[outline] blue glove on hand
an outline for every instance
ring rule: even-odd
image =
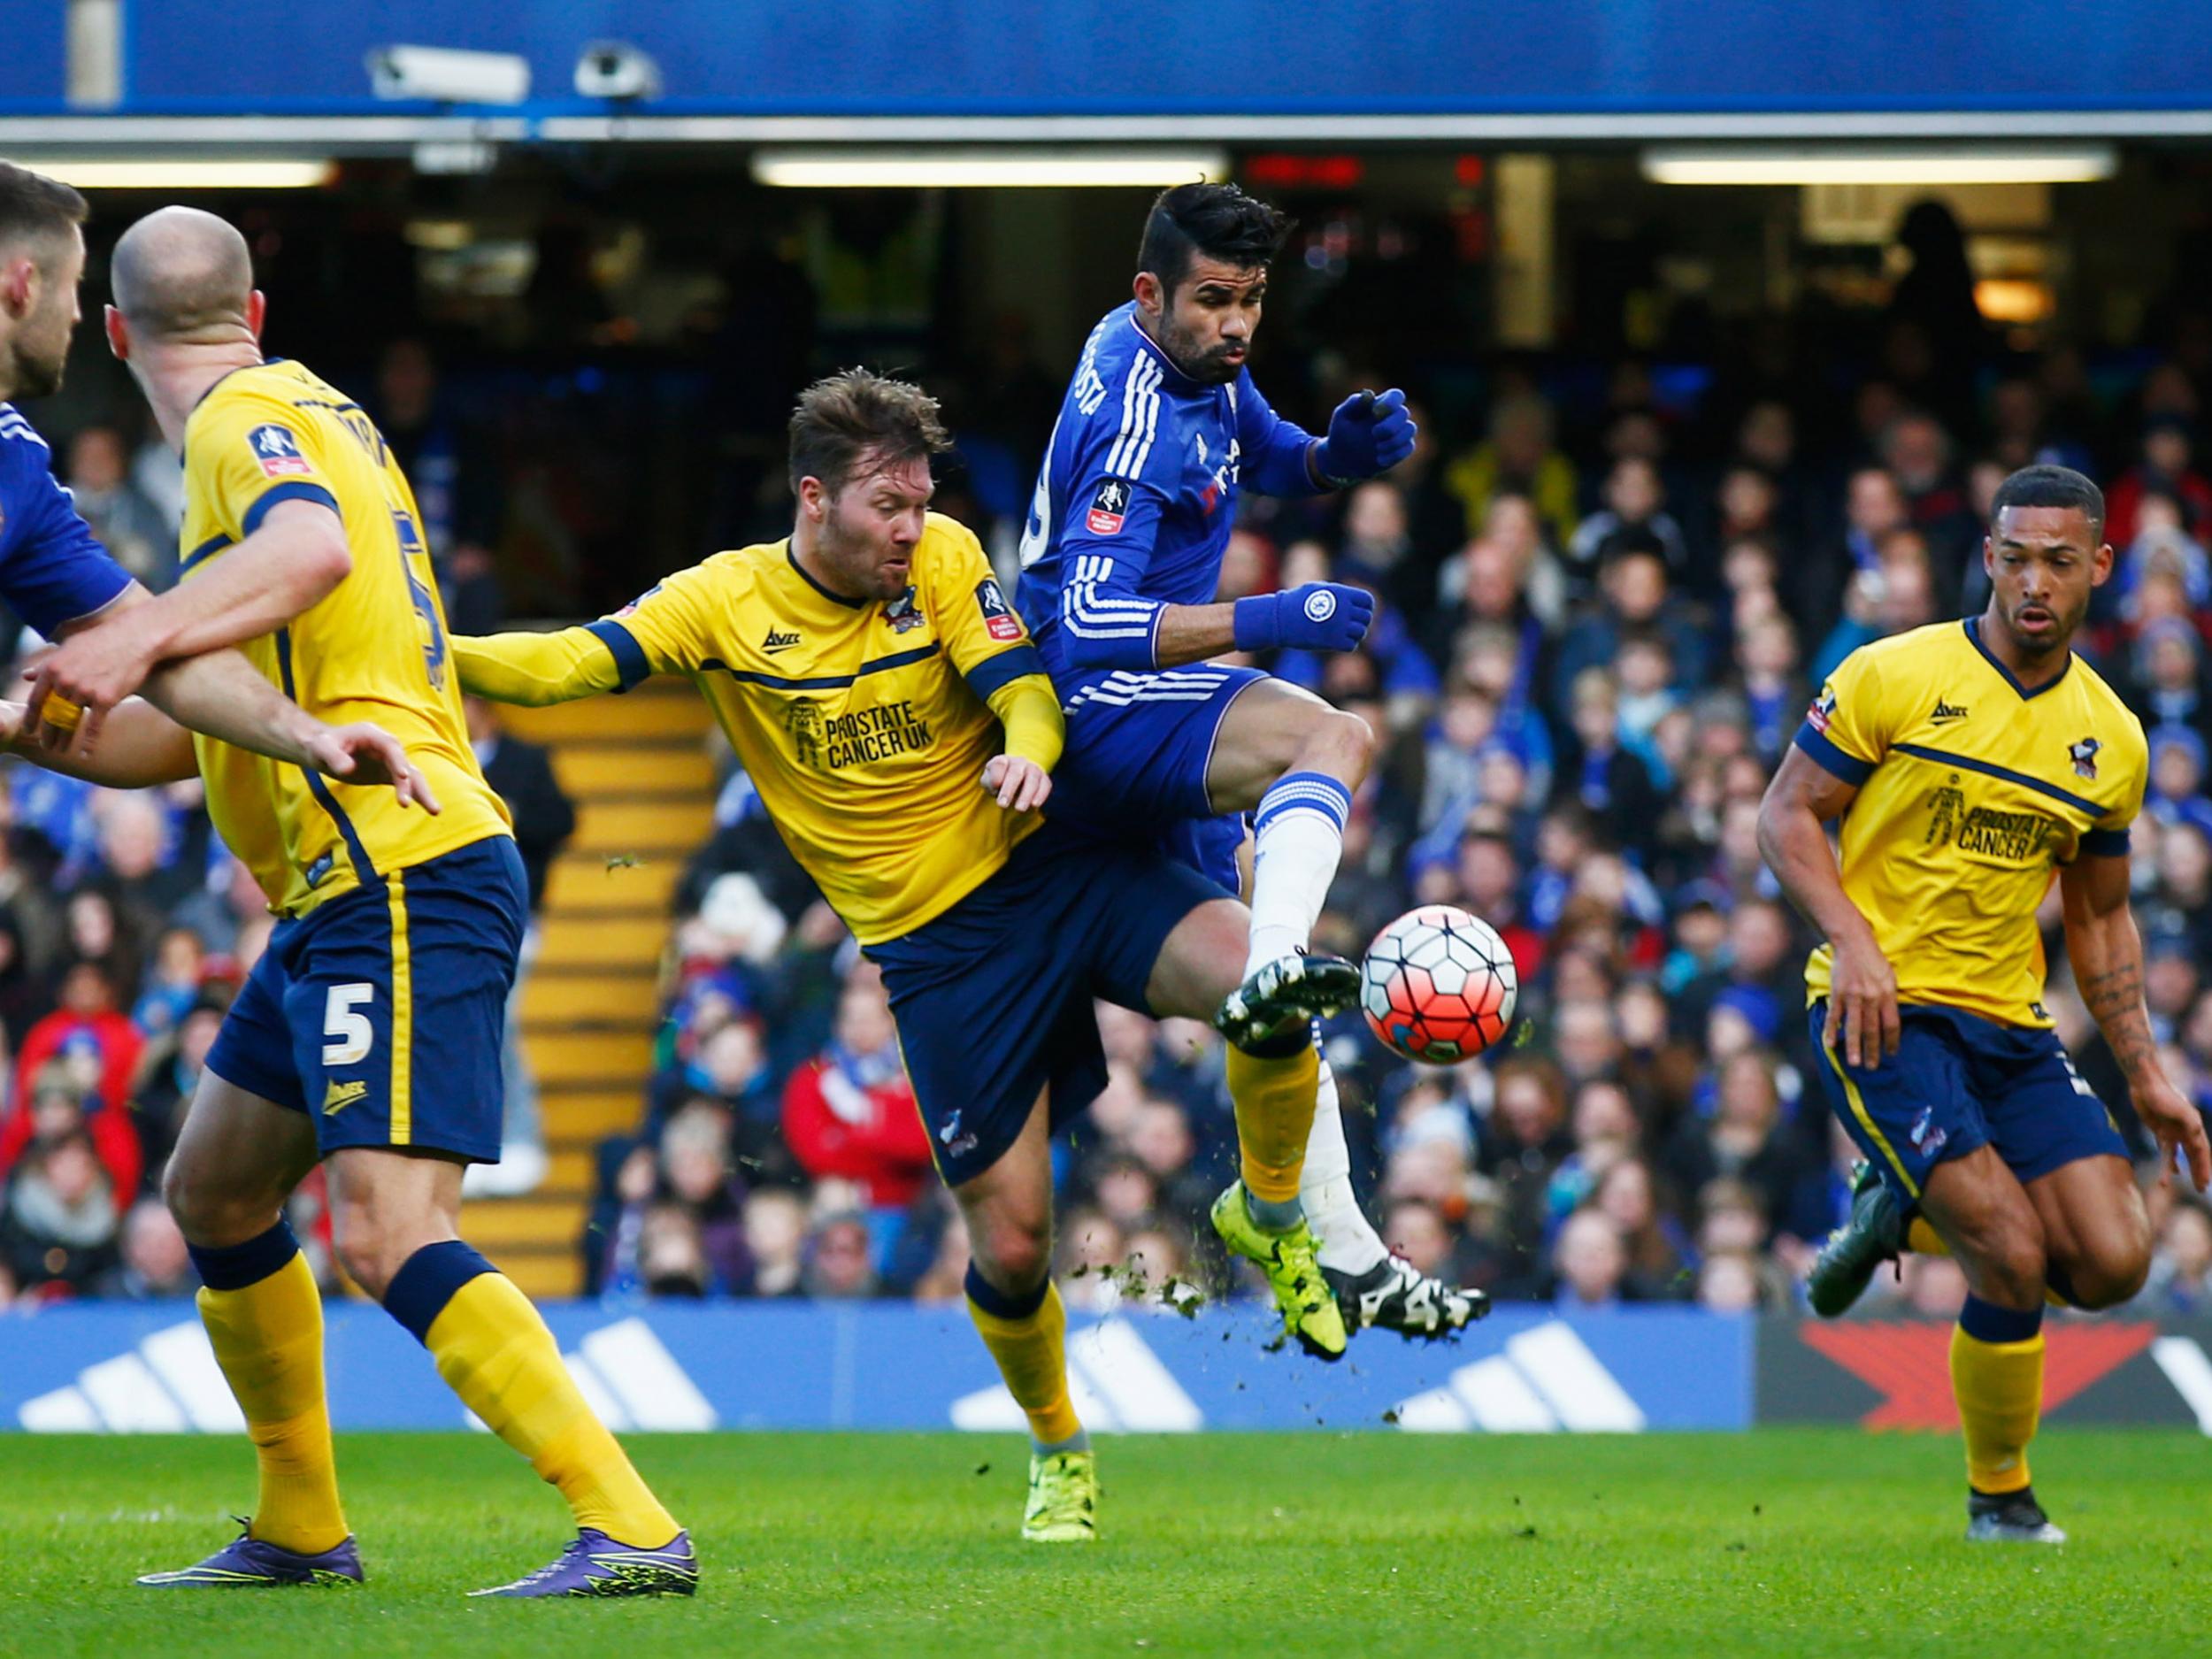
[[[1317,452],[1316,470],[1325,479],[1343,482],[1359,481],[1383,473],[1412,455],[1417,429],[1407,410],[1404,392],[1394,388],[1379,395],[1368,391],[1356,394],[1341,403],[1332,415],[1327,435]]]
[[[1240,651],[1263,651],[1283,647],[1343,652],[1356,649],[1365,636],[1374,616],[1376,598],[1363,588],[1335,583],[1310,583],[1290,591],[1248,597],[1236,601],[1233,608],[1234,643]]]

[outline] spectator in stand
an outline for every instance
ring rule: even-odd
[[[23,1290],[60,1297],[86,1291],[115,1263],[120,1212],[116,1187],[105,1171],[89,1137],[80,1129],[33,1145],[8,1181],[0,1217],[0,1251]]]
[[[1651,1164],[1640,1156],[1624,1156],[1606,1169],[1589,1197],[1589,1207],[1613,1223],[1626,1251],[1629,1275],[1650,1300],[1676,1298],[1691,1250],[1688,1236],[1661,1201]]]
[[[219,987],[201,992],[171,1032],[150,1044],[141,1066],[142,1079],[134,1094],[131,1115],[142,1151],[148,1187],[158,1188],[160,1173],[173,1150],[204,1064],[228,1006],[228,995]]]
[[[2183,509],[2182,530],[2200,536],[2212,531],[2212,484],[2194,465],[2194,433],[2189,419],[2178,414],[2160,414],[2145,422],[2139,463],[2112,483],[2107,493],[2106,540],[2116,548],[2128,549],[2139,534],[2140,512],[2146,497],[2155,491],[2178,502]]]
[[[1721,1177],[1743,1184],[1754,1193],[1767,1225],[1759,1243],[1763,1248],[1774,1232],[1789,1231],[1801,1237],[1803,1224],[1791,1211],[1805,1171],[1795,1136],[1783,1121],[1774,1056],[1754,1048],[1739,1054],[1722,1066],[1716,1110],[1709,1120],[1691,1119],[1680,1126],[1666,1152],[1669,1174],[1680,1191],[1699,1191]]]
[[[1553,1296],[1562,1311],[1586,1312],[1607,1310],[1630,1299],[1640,1299],[1640,1288],[1629,1282],[1627,1253],[1619,1231],[1611,1219],[1599,1210],[1585,1209],[1573,1214],[1561,1229],[1552,1256]]]
[[[1581,672],[1570,690],[1570,742],[1563,751],[1555,787],[1555,800],[1580,804],[1612,840],[1644,850],[1654,845],[1662,820],[1663,797],[1643,757],[1621,741],[1618,687],[1609,671],[1594,666]]]
[[[745,1201],[742,1234],[752,1265],[752,1279],[747,1294],[757,1298],[783,1298],[802,1294],[807,1224],[803,1200],[790,1188],[771,1187],[754,1190]]]
[[[540,947],[539,920],[552,862],[574,833],[577,820],[573,804],[556,777],[548,750],[506,733],[493,706],[479,698],[464,697],[464,711],[473,750],[488,784],[508,807],[526,880],[529,918],[506,1010],[501,1057],[504,1087],[501,1157],[496,1164],[472,1164],[467,1172],[466,1191],[480,1195],[517,1195],[534,1190],[542,1179],[548,1163],[541,1122],[538,1093],[521,1039],[522,1012],[526,985]]]
[[[126,1016],[117,1011],[115,990],[107,970],[96,961],[73,963],[63,976],[59,1007],[30,1030],[17,1057],[16,1099],[26,1102],[57,1075],[89,1104],[86,1126],[115,1193],[127,1201],[137,1194],[143,1156],[130,1115],[130,1096],[145,1043]],[[19,1109],[0,1122],[0,1175],[7,1172],[30,1140],[31,1115]]]
[[[1704,629],[1692,609],[1671,595],[1663,557],[1655,538],[1644,532],[1627,531],[1617,538],[1601,572],[1601,604],[1596,611],[1571,628],[1562,641],[1553,667],[1553,692],[1559,707],[1571,707],[1574,681],[1584,671],[1616,662],[1623,638],[1632,632],[1655,631],[1663,638],[1672,654],[1675,685],[1684,687],[1705,684],[1711,664],[1709,647]]]
[[[1632,531],[1649,535],[1659,543],[1670,569],[1680,575],[1687,572],[1688,553],[1680,526],[1665,508],[1665,489],[1658,468],[1651,460],[1631,455],[1616,461],[1607,475],[1601,494],[1603,507],[1583,519],[1566,545],[1565,562],[1572,597],[1586,598],[1594,594],[1605,557],[1624,534]]]
[[[2207,747],[2203,737],[2187,726],[2170,724],[2154,726],[2148,733],[2151,772],[2143,809],[2165,825],[2187,824],[2206,836],[2212,836],[2212,801],[2202,793],[2207,770]]]
[[[833,1040],[825,1050],[793,1071],[783,1093],[781,1116],[784,1138],[810,1180],[842,1179],[857,1185],[879,1226],[887,1225],[906,1209],[932,1177],[932,1152],[900,1055],[896,1033],[878,969],[864,957],[856,957],[839,1001]]]
[[[1556,1171],[1575,1148],[1566,1125],[1567,1080],[1560,1066],[1548,1060],[1517,1057],[1500,1064],[1495,1073],[1494,1102],[1482,1129],[1477,1170],[1498,1184],[1507,1240],[1524,1260],[1533,1261],[1546,1232],[1545,1218],[1549,1187]]]
[[[1523,392],[1503,396],[1492,406],[1488,440],[1455,459],[1447,470],[1444,482],[1464,507],[1470,537],[1481,535],[1491,501],[1502,495],[1523,495],[1532,502],[1553,542],[1563,544],[1572,535],[1577,516],[1577,484],[1574,465],[1554,444],[1552,411],[1547,403],[1533,393]]]
[[[1394,480],[1372,480],[1355,487],[1347,498],[1341,541],[1333,564],[1334,580],[1366,586],[1402,617],[1424,611],[1434,589],[1433,570],[1416,553],[1410,534],[1406,500]]]
[[[82,427],[70,443],[67,455],[67,478],[73,505],[109,554],[144,587],[157,593],[173,586],[177,577],[178,552],[175,520],[139,488],[130,476],[129,457],[120,434],[111,426],[97,424]]]
[[[1952,438],[1934,416],[1910,410],[1892,420],[1880,435],[1881,457],[1905,497],[1909,521],[1926,536],[1932,552],[1939,599],[1947,607],[1957,603],[1967,557],[1978,547],[1983,529],[1971,511],[1962,480],[1955,474]]]
[[[864,1217],[848,1211],[832,1213],[817,1222],[810,1235],[803,1279],[805,1294],[815,1300],[852,1300],[873,1298],[879,1292],[870,1232]]]
[[[1852,573],[1845,590],[1843,613],[1821,644],[1813,659],[1813,681],[1822,683],[1851,652],[1878,639],[1926,625],[1937,619],[1934,582],[1926,538],[1916,528],[1902,527],[1883,534],[1874,567]]]
[[[2207,726],[2207,710],[2212,710],[2212,687],[2208,684],[2203,638],[2192,623],[2176,616],[2163,616],[2145,625],[2138,634],[2129,662],[2129,678],[2133,681],[2131,703],[2147,727],[2165,725]]]
[[[1809,689],[1800,672],[1797,631],[1787,617],[1778,612],[1760,618],[1740,634],[1735,653],[1739,686],[1745,702],[1753,750],[1766,764],[1776,765],[1795,732],[1809,698]]]
[[[120,1263],[96,1280],[91,1294],[104,1298],[132,1301],[180,1300],[193,1296],[201,1285],[182,1235],[163,1200],[150,1194],[133,1204],[122,1224]]]
[[[12,903],[0,903],[0,1055],[16,1050],[32,1028],[53,1009],[53,987],[35,970],[17,909]]]
[[[444,593],[449,625],[455,633],[474,635],[495,632],[503,620],[504,603],[487,551],[498,534],[497,469],[441,391],[438,364],[426,342],[403,336],[387,344],[378,368],[373,416],[414,490],[421,526]]]
[[[173,1037],[180,1020],[201,995],[206,966],[205,949],[198,933],[188,927],[172,926],[163,929],[156,938],[150,965],[137,1000],[131,1011],[132,1023],[149,1041]]]
[[[2200,1317],[2212,1309],[2212,1210],[2194,1195],[2177,1194],[2165,1214],[2145,1287],[2129,1306],[2131,1311],[2168,1317]]]

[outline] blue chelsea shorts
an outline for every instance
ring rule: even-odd
[[[1104,1087],[1108,1071],[1092,1002],[1100,998],[1148,1013],[1146,987],[1161,949],[1177,925],[1199,904],[1232,895],[1187,866],[1143,849],[1083,837],[1048,823],[1016,847],[1001,870],[949,910],[906,935],[865,948],[881,968],[910,1079],[940,1171],[955,1187],[991,1168],[1019,1135],[1041,1093],[1049,1089],[1048,1117],[1054,1129],[1084,1111]]]

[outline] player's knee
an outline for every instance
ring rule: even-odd
[[[2086,1311],[2108,1309],[2128,1302],[2139,1293],[2147,1280],[2151,1256],[2147,1244],[2139,1248],[2124,1239],[2106,1241],[2085,1253],[2083,1258],[2066,1264],[2066,1276],[2073,1303]]]
[[[1001,1217],[974,1233],[972,1246],[983,1277],[995,1287],[1011,1295],[1025,1293],[1039,1285],[1048,1272],[1051,1240],[1048,1220],[1022,1217]]]
[[[187,1242],[201,1248],[219,1248],[244,1242],[273,1225],[280,1214],[280,1205],[262,1194],[245,1192],[217,1169],[180,1154],[173,1157],[162,1175],[161,1195]]]
[[[392,1279],[414,1248],[383,1221],[373,1205],[342,1201],[334,1204],[332,1214],[334,1251],[347,1273],[371,1296],[380,1301]]]
[[[2046,1281],[2046,1256],[2041,1239],[2032,1232],[2017,1231],[1988,1241],[1975,1252],[1983,1295],[2003,1305],[2025,1310],[2041,1305]]]
[[[1325,770],[1354,786],[1364,779],[1373,761],[1377,746],[1374,732],[1366,720],[1358,714],[1331,709],[1318,714],[1299,770]]]

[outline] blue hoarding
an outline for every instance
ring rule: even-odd
[[[830,8],[749,0],[509,0],[499,5],[440,0],[301,0],[275,12],[219,0],[127,0],[125,82],[130,111],[223,113],[390,109],[373,103],[362,59],[368,49],[399,42],[518,52],[531,59],[537,109],[578,108],[570,78],[581,45],[599,36],[629,40],[656,56],[666,78],[662,112],[867,116],[2070,110],[2201,109],[2212,87],[2212,32],[2185,8],[2083,0],[1863,0],[1848,6],[1768,4],[1768,0],[1524,0],[1411,4],[1397,0],[1233,0],[1208,7],[1093,0],[849,0]]]
[[[1257,1306],[1210,1310],[1194,1320],[1153,1311],[1071,1320],[1071,1389],[1085,1421],[1103,1431],[1368,1429],[1384,1432],[1635,1432],[1645,1429],[1743,1429],[1752,1421],[1753,1322],[1676,1308],[1561,1316],[1546,1308],[1506,1308],[1456,1340],[1419,1345],[1371,1334],[1338,1366],[1265,1348],[1271,1320]],[[897,1304],[652,1304],[638,1307],[551,1305],[545,1314],[580,1386],[611,1425],[631,1430],[792,1429],[1018,1430],[1023,1423],[962,1310]],[[242,1427],[190,1303],[65,1305],[0,1319],[0,1426],[38,1432],[236,1432]],[[339,1429],[457,1429],[468,1420],[419,1346],[378,1308],[349,1302],[327,1308],[327,1367],[333,1421]]]

